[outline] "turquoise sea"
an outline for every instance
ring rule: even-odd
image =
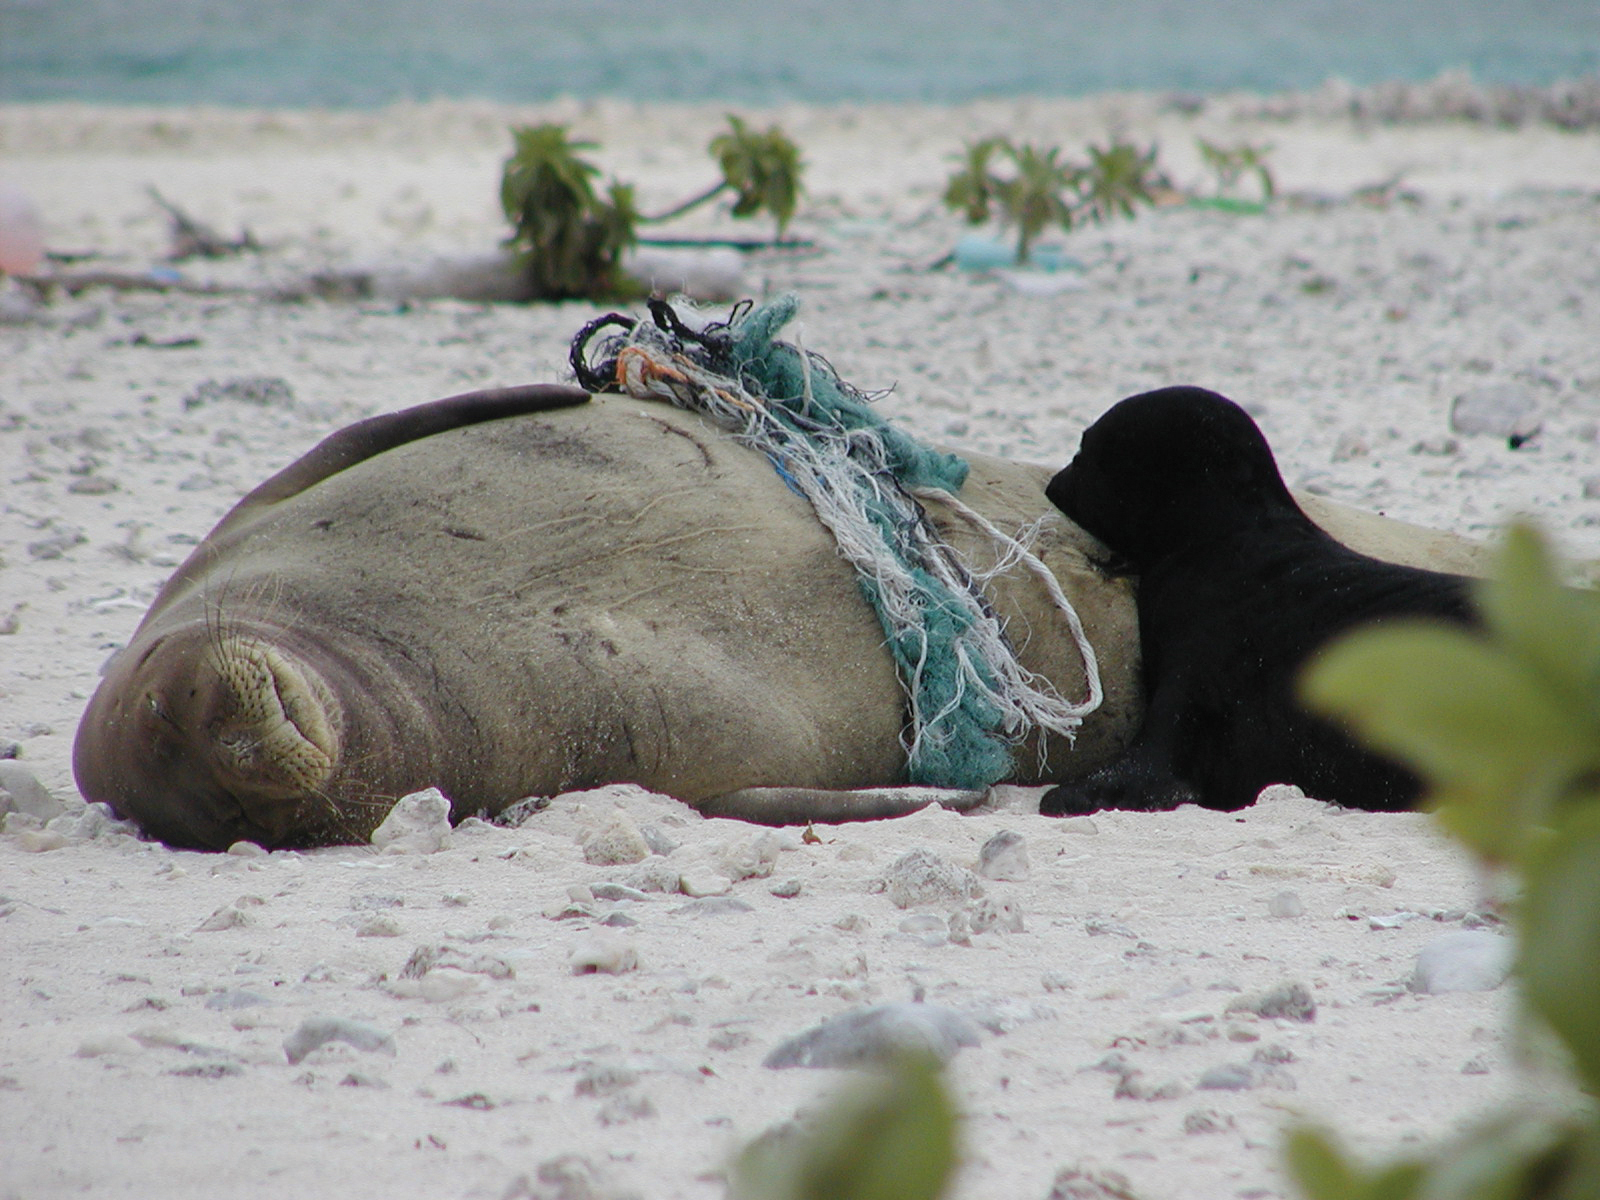
[[[800,0],[267,0],[0,0],[0,101],[79,100],[132,103],[359,106],[441,96],[533,101],[562,95],[739,101],[956,100],[999,95],[1065,95],[1128,88],[1202,92],[1238,88],[1269,91],[1309,88],[1334,75],[1358,84],[1430,78],[1445,68],[1466,67],[1482,82],[1537,84],[1600,72],[1600,0]]]

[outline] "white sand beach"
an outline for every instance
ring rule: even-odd
[[[1366,1154],[1416,1152],[1510,1094],[1547,1087],[1519,1067],[1512,988],[1442,994],[1409,990],[1418,951],[1442,935],[1498,925],[1470,863],[1419,814],[1365,814],[1281,793],[1246,811],[1039,817],[1037,790],[1002,789],[996,811],[967,817],[932,810],[895,821],[768,833],[632,790],[560,798],[514,830],[470,821],[436,854],[384,855],[368,847],[224,856],[170,850],[83,808],[69,769],[74,729],[103,662],[126,641],[164,578],[243,493],[345,422],[477,387],[564,379],[568,341],[597,307],[269,297],[318,275],[491,253],[504,233],[496,192],[512,123],[566,120],[648,210],[666,207],[714,178],[704,148],[725,109],[569,101],[532,109],[444,102],[361,113],[0,106],[0,181],[32,197],[52,251],[85,256],[56,270],[138,273],[165,266],[167,220],[148,187],[230,236],[248,227],[261,251],[176,266],[193,291],[0,287],[0,740],[65,814],[49,827],[10,817],[0,850],[0,1196],[718,1197],[734,1149],[817,1102],[845,1073],[762,1066],[778,1043],[844,1011],[921,996],[967,1015],[979,1034],[948,1072],[964,1113],[961,1200],[1045,1200],[1063,1167],[1120,1172],[1143,1200],[1288,1197],[1280,1132],[1299,1116],[1336,1125]],[[1241,401],[1261,421],[1291,485],[1374,511],[1480,538],[1525,513],[1574,558],[1600,559],[1600,130],[1264,119],[1224,97],[1187,116],[1143,95],[929,107],[794,107],[746,115],[782,125],[806,154],[808,195],[792,227],[813,249],[754,251],[744,262],[749,295],[801,294],[804,345],[820,352],[910,431],[950,447],[1060,465],[1089,421],[1123,395],[1170,383],[1200,383]],[[1057,238],[1084,270],[1022,281],[934,267],[966,229],[938,200],[963,140],[993,132],[1080,149],[1113,133],[1158,146],[1176,185],[1204,185],[1195,139],[1270,146],[1281,199],[1263,216],[1169,207]],[[965,869],[1002,829],[1026,840],[1026,878],[980,881],[996,924],[963,936],[982,902],[969,896],[900,909],[878,884],[900,856],[919,847]],[[642,868],[588,863],[580,838],[618,812],[677,848],[664,860],[727,894],[609,899]],[[1534,413],[1526,442],[1451,428],[1452,403],[1464,395]],[[378,1031],[369,1048],[333,1040],[292,1063],[284,1042],[320,1014]],[[1312,1020],[1250,1011],[1261,992],[1299,983],[1315,1002]],[[751,236],[723,212],[689,218],[687,233]],[[574,973],[588,955],[628,970]],[[254,376],[282,387],[227,389]]]

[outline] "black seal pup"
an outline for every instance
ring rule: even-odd
[[[1126,752],[1105,766],[1047,792],[1040,811],[1060,815],[1111,809],[1161,811],[1189,802],[1224,811],[1248,806],[1266,784],[1293,783],[1318,798],[1368,810],[1404,810],[1418,798],[1419,782],[1408,770],[1357,747],[1341,729],[1301,708],[1294,693],[1299,670],[1331,639],[1356,625],[1402,616],[1471,621],[1468,579],[1380,561],[1347,548],[1309,520],[1284,484],[1265,437],[1244,409],[1216,393],[1193,387],[1170,387],[1122,400],[1084,432],[1077,455],[1047,486],[1047,496],[1065,515],[1103,542],[1114,557],[1110,570],[1137,576],[1137,606],[1147,708],[1142,725]]]

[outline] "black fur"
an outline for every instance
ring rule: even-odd
[[[1378,561],[1342,546],[1306,517],[1283,482],[1265,438],[1245,410],[1220,395],[1194,387],[1174,387],[1124,399],[1085,431],[1076,457],[1046,488],[1051,503],[1107,546],[1121,569],[1138,576],[1138,611],[1147,709],[1141,729],[1123,756],[1082,779],[1058,786],[1045,796],[1041,811],[1057,815],[1113,809],[1156,811],[1191,802],[1226,811],[1248,806],[1266,784],[1293,783],[1318,798],[1369,810],[1404,810],[1418,798],[1419,781],[1404,768],[1359,748],[1338,727],[1303,710],[1293,694],[1300,669],[1329,640],[1353,626],[1402,615],[1471,621],[1468,579]]]

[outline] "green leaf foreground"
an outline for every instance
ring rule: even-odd
[[[1600,1095],[1600,595],[1564,587],[1548,547],[1530,527],[1516,524],[1508,532],[1491,576],[1475,590],[1482,631],[1417,621],[1395,622],[1354,632],[1331,646],[1306,673],[1301,687],[1308,706],[1348,725],[1360,740],[1412,766],[1424,780],[1439,822],[1490,867],[1515,872],[1523,888],[1513,914],[1519,945],[1515,969],[1528,1016],[1544,1023],[1565,1047],[1581,1090]],[[1304,1128],[1291,1132],[1284,1148],[1290,1172],[1311,1200],[1588,1200],[1600,1197],[1600,1122],[1591,1103],[1581,1112],[1545,1113],[1517,1107],[1492,1119],[1430,1160],[1370,1170],[1345,1158],[1330,1135]]]
[[[810,1128],[773,1131],[754,1140],[737,1157],[730,1172],[729,1200],[936,1200],[948,1190],[957,1160],[957,1114],[932,1056],[907,1054],[863,1076],[827,1106]]]

